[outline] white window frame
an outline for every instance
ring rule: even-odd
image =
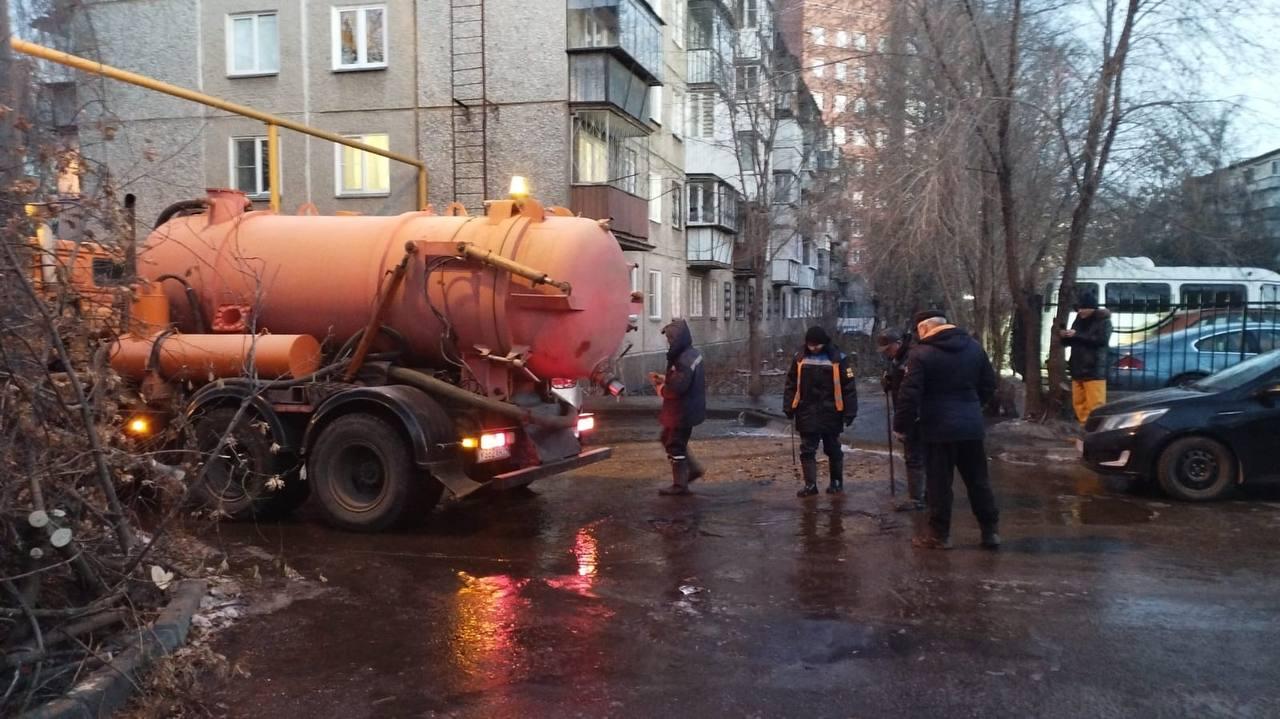
[[[685,130],[687,137],[701,139],[712,139],[715,135],[716,95],[714,91],[704,90],[697,90],[686,95],[686,117]]]
[[[866,33],[862,32],[854,32],[852,36],[853,47],[858,50],[865,51],[868,49],[868,37]]]
[[[671,277],[671,318],[683,317],[683,294],[684,289],[683,276],[674,273]]]
[[[277,75],[279,71],[280,39],[278,11],[234,13],[226,16],[225,30],[226,34],[226,71],[228,77],[253,77]],[[253,28],[253,46],[254,68],[250,70],[236,70],[235,65],[235,42],[234,25],[236,20],[251,19]],[[276,17],[276,55],[273,67],[265,67],[263,63],[261,41],[261,18],[267,16]]]
[[[839,81],[845,81],[847,76],[847,62],[837,62],[835,65],[835,79]]]
[[[649,116],[652,121],[659,125],[663,125],[663,92],[664,86],[659,85],[649,87],[650,96],[649,101]]]
[[[841,114],[846,110],[848,99],[846,95],[838,94],[834,96],[833,103],[833,114],[837,115]]]
[[[661,271],[655,270],[649,270],[648,275],[646,293],[646,306],[648,319],[659,322],[662,318],[662,275]]]
[[[819,111],[825,111],[825,95],[821,92],[812,92],[812,97],[816,106]]]
[[[687,0],[672,0],[673,12],[673,41],[677,47],[683,49],[685,46],[685,40],[687,9]]]
[[[343,151],[351,148],[335,143],[334,178],[335,196],[340,198],[359,197],[383,197],[391,195],[391,168],[390,159],[360,150],[362,186],[367,184],[368,169],[366,163],[372,158],[387,163],[387,172],[388,188],[384,190],[347,190],[343,189],[342,164]],[[389,133],[379,132],[371,132],[357,135],[344,135],[344,137],[367,144],[367,138],[376,135],[386,135],[388,140],[387,144],[389,149],[391,144]]]
[[[259,168],[257,164],[261,159],[267,143],[267,136],[246,135],[231,137],[228,144],[229,174],[229,187],[239,189],[238,184],[237,143],[251,140],[255,142],[255,178],[261,180],[264,175],[264,169],[269,173],[269,168]],[[268,174],[262,188],[255,192],[246,192],[247,196],[254,199],[263,199],[270,196],[270,179]],[[276,161],[277,167],[277,178],[283,186],[283,169],[280,161],[281,149],[278,144]]]
[[[639,263],[635,263],[630,266],[629,278],[630,282],[630,290],[633,294],[641,291],[641,273]]]
[[[684,103],[685,94],[673,88],[672,91],[671,114],[671,132],[674,137],[678,139],[683,140],[685,134],[684,123]]]
[[[843,126],[837,126],[834,130],[834,143],[838,146],[843,146],[847,143],[846,130]]]
[[[825,70],[826,66],[825,63],[818,63],[811,68],[812,72],[815,77],[821,78],[825,76]]]
[[[688,316],[691,318],[701,318],[705,316],[705,282],[704,278],[690,275],[688,284],[689,298],[689,311]]]
[[[662,209],[663,179],[660,173],[650,172],[648,184],[648,218],[650,222],[661,224],[663,217]]]
[[[849,41],[849,33],[843,29],[836,32],[836,47],[840,48],[844,48],[848,47]]]
[[[810,27],[810,35],[815,45],[824,46],[826,45],[825,28],[818,26]]]
[[[390,24],[387,4],[375,3],[370,4],[333,7],[331,12],[332,62],[332,71],[337,72],[376,70],[388,68]],[[357,11],[357,63],[342,64],[341,39],[341,12]],[[367,11],[377,9],[382,11],[383,26],[382,47],[384,59],[380,62],[369,62],[367,40]]]

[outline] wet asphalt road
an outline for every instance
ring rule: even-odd
[[[532,494],[449,506],[427,528],[395,535],[363,536],[335,532],[304,516],[285,525],[223,526],[222,538],[275,552],[309,579],[326,578],[322,593],[268,615],[248,618],[219,635],[216,647],[248,673],[221,689],[220,701],[234,717],[947,717],[1280,717],[1280,576],[1280,491],[1212,505],[1179,505],[1156,495],[1127,493],[1077,470],[997,465],[1004,549],[984,552],[958,481],[954,552],[920,552],[907,546],[917,515],[889,512],[884,457],[860,452],[848,458],[846,496],[796,500],[788,439],[753,437],[696,442],[695,448],[715,473],[688,498],[660,498],[655,492],[664,463],[656,443],[619,446],[612,462],[539,483]]]

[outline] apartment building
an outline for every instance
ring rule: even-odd
[[[540,201],[607,219],[633,268],[630,287],[645,299],[623,370],[630,385],[661,365],[666,343],[659,330],[674,316],[689,318],[698,341],[713,356],[734,357],[746,339],[752,296],[742,268],[734,265],[744,189],[756,180],[741,165],[726,96],[770,50],[773,34],[757,32],[775,13],[763,0],[746,0],[741,16],[718,0],[383,0],[361,4],[330,0],[119,0],[89,3],[63,40],[67,47],[105,62],[424,160],[430,175],[429,201],[439,209],[457,200],[475,214],[487,198],[505,196],[511,176],[524,176]],[[279,163],[283,212],[387,214],[415,210],[416,170],[387,159],[282,130],[279,158],[267,157],[265,128],[259,123],[128,85],[78,78],[76,127],[85,161],[106,169],[119,191],[136,194],[142,224],[173,201],[200,195],[206,187],[236,186],[266,208],[269,165]],[[789,236],[796,247],[765,305],[772,333],[785,333],[816,312],[818,251]],[[801,157],[790,170],[798,178],[806,171]],[[794,214],[803,200],[798,189],[788,209]]]

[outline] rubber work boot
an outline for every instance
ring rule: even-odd
[[[912,540],[912,546],[921,549],[928,549],[949,550],[954,547],[949,537],[939,537],[929,534],[916,536]]]
[[[689,470],[689,482],[691,483],[702,478],[705,474],[705,468],[690,454],[686,454],[686,461],[688,462]]]
[[[1001,543],[1000,537],[995,527],[991,527],[982,529],[981,542],[981,546],[986,549],[994,550],[999,548]]]
[[[829,466],[830,474],[829,485],[826,490],[826,494],[837,494],[843,492],[843,464],[842,459],[832,459]]]
[[[819,490],[816,484],[817,468],[815,459],[802,459],[801,464],[804,482],[804,486],[801,490],[797,492],[797,497],[807,497],[817,495]]]
[[[685,460],[671,460],[672,472],[672,486],[660,489],[659,494],[666,496],[677,496],[690,494],[688,487],[690,475],[689,463]]]

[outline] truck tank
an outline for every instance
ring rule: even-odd
[[[248,210],[244,195],[236,191],[210,190],[204,213],[173,218],[152,231],[139,252],[138,273],[149,280],[173,275],[186,281],[211,327],[199,328],[190,297],[178,283],[165,283],[174,320],[181,332],[261,332],[308,335],[339,345],[368,325],[397,265],[409,255],[403,280],[388,299],[380,322],[401,335],[406,353],[397,363],[412,367],[465,366],[490,397],[505,398],[517,377],[610,379],[603,373],[637,312],[629,285],[629,266],[605,223],[573,216],[561,208],[544,208],[533,200],[491,202],[485,216],[438,215],[429,211],[390,216],[287,216]]]

